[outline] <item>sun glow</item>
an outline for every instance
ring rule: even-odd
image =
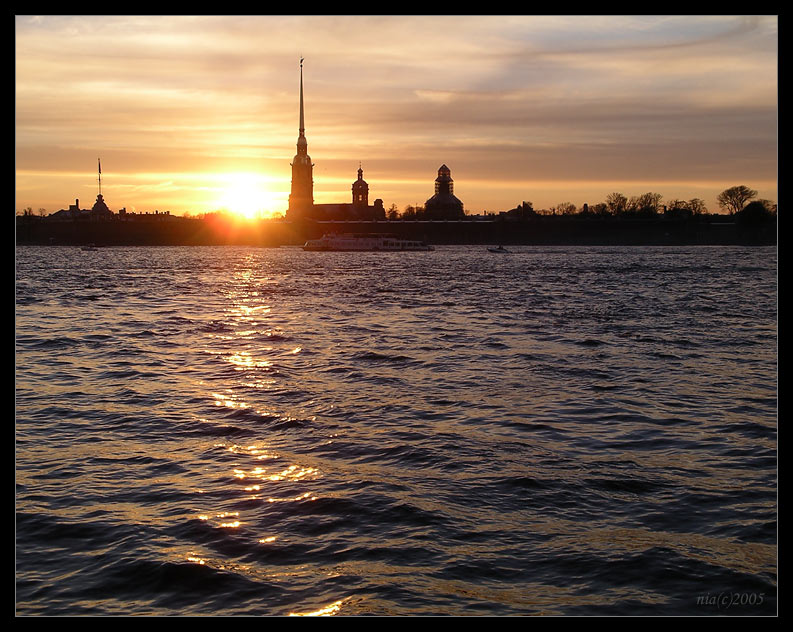
[[[224,174],[220,177],[221,181],[218,186],[219,194],[215,202],[219,210],[224,210],[235,215],[249,219],[270,217],[286,208],[285,200],[280,199],[284,196],[272,190],[270,179],[259,174],[239,172]]]

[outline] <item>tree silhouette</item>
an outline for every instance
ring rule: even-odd
[[[621,193],[615,192],[608,195],[606,199],[606,206],[611,213],[615,215],[623,212],[627,209],[628,199]]]
[[[727,210],[732,215],[742,210],[748,201],[757,196],[758,192],[743,185],[739,185],[725,190],[717,196],[717,200],[720,207]]]
[[[577,209],[575,204],[568,202],[562,202],[555,207],[555,211],[562,215],[571,215],[575,214]]]
[[[657,214],[662,198],[661,194],[651,192],[647,192],[638,196],[633,196],[628,202],[627,207],[627,211],[636,216],[643,217],[651,217]]]
[[[692,198],[688,203],[688,207],[694,215],[699,215],[707,212],[706,204],[702,199],[698,198]]]
[[[411,220],[416,218],[416,207],[411,205],[407,205],[401,214],[401,218],[407,220]]]

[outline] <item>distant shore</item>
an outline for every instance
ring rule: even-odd
[[[458,221],[316,221],[288,222],[284,220],[224,221],[216,218],[204,219],[161,216],[150,219],[95,221],[51,221],[35,216],[16,217],[16,245],[57,245],[140,246],[241,245],[272,247],[304,244],[307,239],[318,238],[327,233],[388,233],[437,245],[492,244],[517,245],[775,245],[777,241],[777,221],[744,222],[730,216],[711,216],[682,220],[661,218],[639,219],[543,217],[521,220],[506,219]]]

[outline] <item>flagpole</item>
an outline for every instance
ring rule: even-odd
[[[98,171],[99,191],[99,195],[101,195],[101,162],[99,158],[98,159]]]

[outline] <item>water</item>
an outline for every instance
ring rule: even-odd
[[[76,248],[19,247],[16,251],[16,612],[20,615],[287,615],[291,614],[380,615],[776,615],[777,606],[777,263],[776,248],[705,247],[679,248],[516,247],[511,255],[490,254],[482,247],[441,247],[430,253],[306,253],[296,248],[110,248],[88,253]]]

